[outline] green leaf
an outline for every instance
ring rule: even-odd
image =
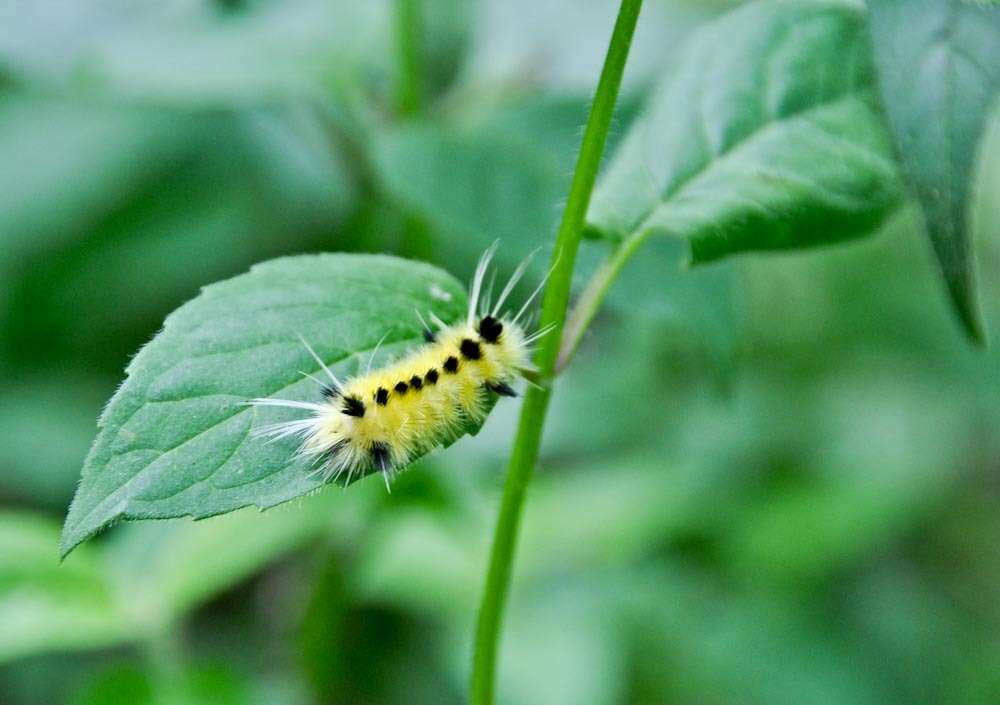
[[[296,336],[302,335],[332,369],[348,377],[367,361],[384,335],[383,355],[397,354],[422,340],[415,309],[432,312],[448,323],[458,318],[466,304],[463,289],[453,277],[429,265],[382,256],[328,254],[282,258],[255,266],[249,273],[210,286],[167,318],[163,330],[135,357],[127,369],[127,379],[109,403],[100,420],[101,430],[84,465],[81,483],[65,523],[62,545],[63,555],[116,520],[190,516],[203,518],[251,505],[264,509],[320,488],[322,480],[308,471],[305,460],[292,461],[295,441],[267,444],[251,437],[254,426],[290,416],[280,409],[263,411],[241,404],[251,397],[319,398],[318,386],[298,373],[316,373],[318,367]]]
[[[882,99],[902,160],[904,170],[921,205],[927,229],[953,305],[967,333],[977,341],[983,338],[975,291],[968,208],[977,147],[989,113],[1000,88],[1000,7],[963,0],[874,0],[869,3],[871,33]]]
[[[56,551],[59,535],[58,525],[39,515],[10,511],[0,512],[0,635],[0,662],[40,652],[69,649],[86,649],[104,647],[128,640],[135,630],[127,615],[117,607],[112,590],[104,579],[92,554],[84,551],[60,566]]]
[[[366,501],[376,495],[353,493],[349,498],[340,492],[323,492],[263,514],[250,509],[237,511],[209,522],[193,522],[183,519],[137,524],[120,533],[106,548],[105,556],[110,572],[114,574],[119,594],[131,596],[128,604],[146,626],[162,628],[255,574],[276,560],[328,534],[341,539],[362,523],[361,519]]]
[[[664,233],[688,241],[694,262],[713,260],[744,251],[801,248],[870,234],[898,202],[899,190],[891,143],[873,103],[873,73],[862,11],[855,6],[833,1],[795,2],[775,0],[750,3],[708,26],[692,39],[676,68],[669,71],[644,115],[631,129],[595,193],[589,216],[590,233],[612,239]]]

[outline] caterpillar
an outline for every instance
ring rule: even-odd
[[[342,381],[332,372],[304,338],[300,339],[327,379],[312,378],[321,386],[322,402],[257,397],[246,404],[258,407],[286,407],[311,412],[306,417],[261,426],[253,434],[274,441],[294,436],[302,440],[297,455],[309,458],[326,481],[350,480],[376,471],[382,474],[388,489],[391,478],[409,463],[433,449],[456,440],[469,423],[482,423],[490,408],[490,396],[517,396],[512,384],[534,371],[530,361],[532,346],[548,329],[528,333],[521,320],[544,284],[544,279],[514,316],[500,311],[528,267],[530,256],[518,266],[492,306],[490,302],[492,283],[484,293],[485,277],[496,248],[496,243],[481,256],[471,283],[467,318],[450,326],[432,315],[433,330],[418,312],[425,343],[382,368],[365,373]]]

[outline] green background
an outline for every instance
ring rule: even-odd
[[[197,0],[28,3],[0,0],[0,704],[463,703],[475,613],[518,403],[502,400],[481,432],[405,471],[388,495],[379,477],[321,492],[261,515],[251,510],[201,522],[178,520],[117,525],[58,563],[58,534],[101,412],[134,352],[158,331],[166,315],[206,286],[275,256],[316,252],[386,252],[431,261],[466,282],[481,250],[500,237],[502,272],[552,236],[615,9],[613,2],[425,1],[425,106],[417,117],[398,115],[393,3],[328,0]],[[949,310],[915,204],[906,203],[870,238],[793,253],[750,254],[684,271],[678,242],[654,240],[628,266],[556,390],[538,475],[529,496],[498,675],[500,702],[514,704],[989,704],[1000,700],[1000,351],[970,346]],[[646,0],[609,149],[611,154],[692,29],[730,8],[727,3]],[[981,153],[972,206],[984,317],[990,329],[1000,320],[1000,132],[993,123]],[[588,240],[581,253],[581,281],[605,253],[606,245]]]

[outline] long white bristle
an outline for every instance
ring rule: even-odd
[[[525,302],[512,321],[516,324],[518,321],[525,312],[531,303],[542,290],[561,258],[561,252],[555,258],[551,267],[536,288]]]
[[[431,320],[439,329],[443,330],[449,327],[448,325],[432,312],[430,312],[429,316]]]
[[[485,274],[491,260],[494,255],[500,241],[495,241],[482,255],[477,265],[470,291],[470,295],[467,322],[470,327],[473,324],[479,301],[479,298]]]
[[[536,331],[532,334],[526,337],[524,340],[525,345],[530,345],[551,332],[555,327],[556,323],[552,323]]]
[[[298,337],[309,353],[320,366],[320,367],[333,382],[335,390],[339,393],[342,389],[342,385],[338,378],[336,377],[301,334],[299,334]]]
[[[479,315],[482,316],[486,315],[490,308],[497,277],[497,270],[494,269],[490,276],[490,280],[481,299],[480,305],[478,308]]]
[[[516,269],[503,289],[490,314],[492,316],[496,316],[506,300],[525,273],[532,259],[539,250],[537,248],[523,260]]]
[[[386,331],[379,340],[376,345],[373,349],[367,363],[366,374],[370,373],[373,362],[376,355],[381,346],[388,335],[389,331]]]
[[[270,398],[257,398],[241,403],[245,405],[259,406],[284,407],[302,409],[313,411],[324,411],[327,407],[318,403]]]

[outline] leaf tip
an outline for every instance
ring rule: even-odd
[[[64,527],[60,540],[58,551],[60,562],[64,562],[69,555],[83,540],[75,536],[73,532]]]
[[[82,525],[76,520],[75,501],[68,513],[61,532],[59,544],[59,556],[61,563],[80,545],[112,524],[114,520],[108,520],[97,526]]]
[[[988,340],[974,292],[968,287],[956,287],[950,280],[946,282],[951,306],[967,339],[976,346],[985,349],[988,345]]]
[[[931,245],[946,292],[951,309],[968,340],[979,347],[986,347],[987,340],[976,291],[973,259],[965,247],[959,249],[957,255],[954,247],[940,237],[938,229],[929,228]]]

